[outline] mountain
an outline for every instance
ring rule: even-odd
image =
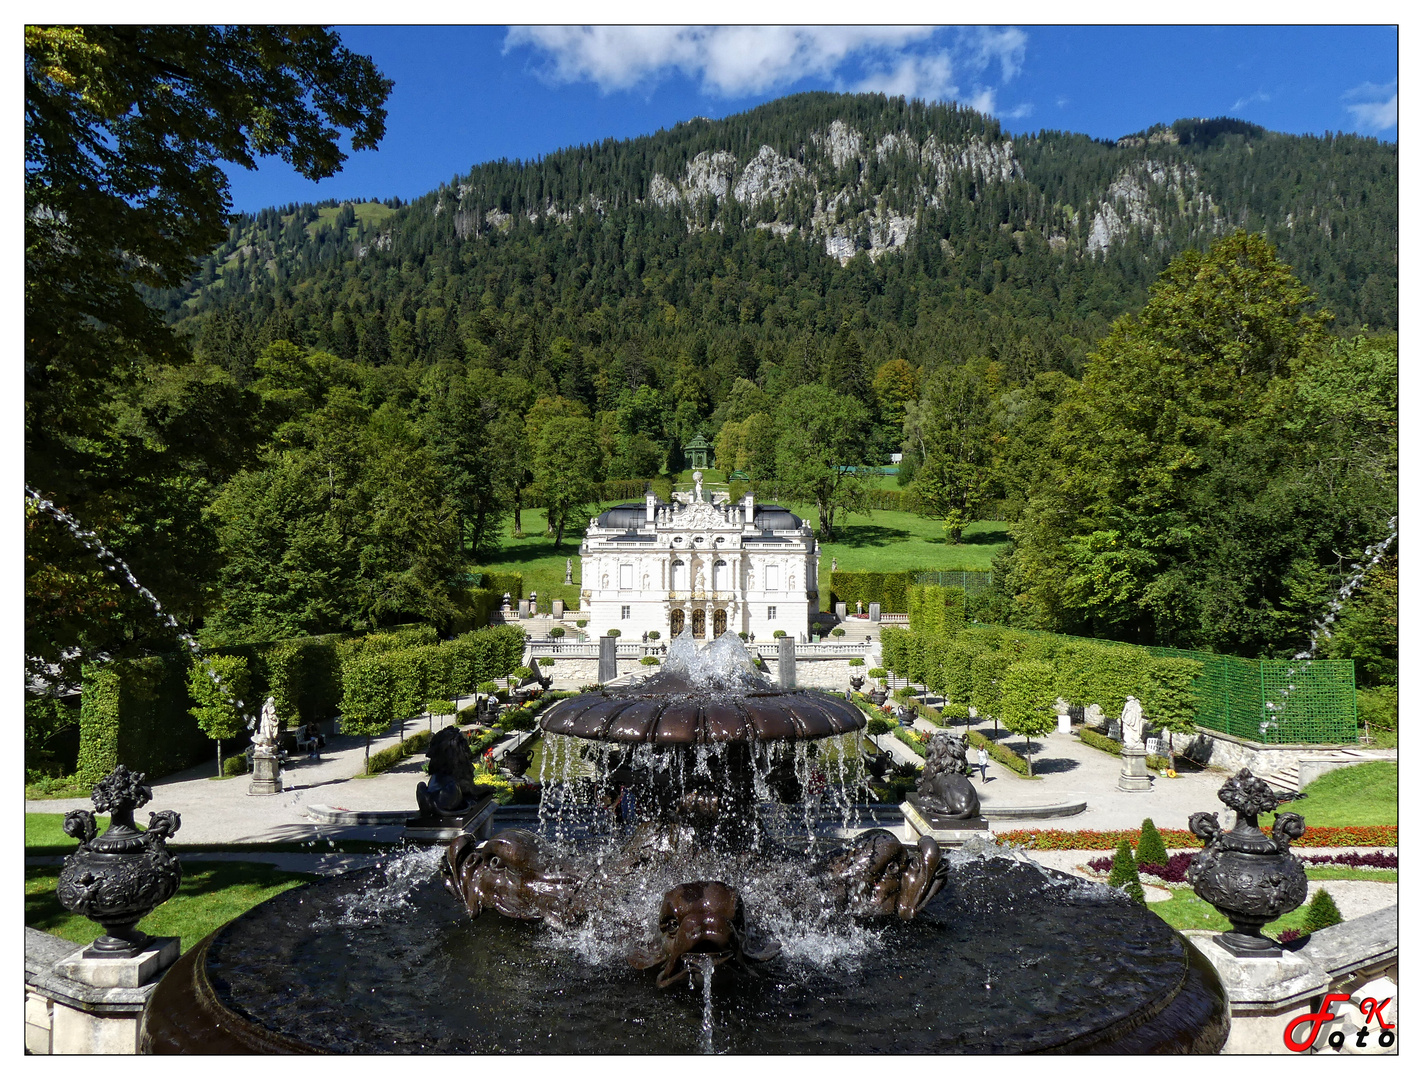
[[[1239,229],[1263,233],[1336,318],[1335,331],[1397,326],[1397,146],[1353,135],[1289,136],[1233,120],[1182,120],[1109,142],[1052,130],[1012,139],[991,119],[966,108],[871,95],[813,93],[787,97],[725,120],[694,119],[653,135],[562,150],[531,162],[487,162],[414,201],[288,206],[234,219],[229,240],[201,268],[189,288],[156,298],[210,356],[245,375],[262,343],[281,337],[375,363],[458,359],[555,386],[597,408],[680,355],[704,370],[710,402],[721,402],[737,375],[753,376],[764,386],[791,386],[818,378],[842,323],[855,332],[871,367],[901,356],[928,369],[987,354],[1012,381],[1049,369],[1073,374],[1114,317],[1145,302],[1148,287],[1173,256]]]

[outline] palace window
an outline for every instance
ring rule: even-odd
[[[631,615],[631,605],[621,605],[621,619],[629,619]]]
[[[620,564],[619,588],[624,590],[633,588],[633,568],[631,564]]]
[[[776,606],[769,606],[767,609],[767,616],[768,620],[775,620],[777,616],[777,610]]]
[[[766,566],[765,575],[765,587],[767,591],[778,591],[780,587],[779,581],[780,577],[779,573],[780,567],[774,564]]]

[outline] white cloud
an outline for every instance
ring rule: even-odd
[[[1236,100],[1227,111],[1231,113],[1237,113],[1242,111],[1251,105],[1257,103],[1266,103],[1270,101],[1270,96],[1262,91],[1256,91],[1256,92]]]
[[[601,26],[583,27],[513,27],[506,36],[504,51],[528,45],[548,57],[544,76],[555,82],[591,81],[605,93],[653,83],[674,69],[701,82],[703,91],[725,97],[764,92],[809,77],[831,78],[839,66],[853,55],[897,50],[930,37],[934,27],[794,27],[754,26],[666,27]]]
[[[1015,120],[1027,117],[1032,114],[1034,107],[1031,103],[1022,103],[1004,111],[1000,114],[1000,119],[1009,120]]]
[[[902,56],[894,66],[871,71],[852,88],[858,92],[880,92],[891,96],[900,95],[927,100],[952,100],[958,96],[959,91],[953,80],[953,62],[947,50],[936,53]]]
[[[957,100],[987,113],[995,112],[997,84],[1010,82],[1022,69],[1029,36],[1015,27],[972,27],[953,31],[951,44],[936,47],[929,39],[947,28],[911,26],[683,26],[535,26],[510,28],[504,41],[504,53],[526,46],[539,58],[541,77],[553,83],[591,82],[604,93],[651,87],[675,72],[699,82],[704,94],[725,98],[778,91],[805,79],[817,79],[834,88],[943,101]],[[1030,113],[1032,105],[1019,105],[1008,116],[1015,119]]]
[[[1344,107],[1353,115],[1355,124],[1365,131],[1380,131],[1397,126],[1398,119],[1397,80],[1384,85],[1365,82],[1345,92],[1342,96],[1345,101],[1364,98]]]
[[[975,27],[961,34],[961,41],[966,47],[965,67],[976,75],[984,73],[995,61],[1000,65],[1002,81],[1008,82],[1021,71],[1027,44],[1027,35],[1018,28]]]

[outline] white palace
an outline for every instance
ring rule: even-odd
[[[817,543],[811,527],[781,506],[755,504],[753,493],[734,505],[726,492],[703,492],[700,472],[695,472],[692,492],[676,492],[670,505],[648,492],[644,503],[623,503],[592,519],[580,550],[582,572],[581,611],[589,618],[587,633],[597,637],[616,627],[626,639],[656,630],[666,638],[689,628],[695,638],[708,639],[730,630],[769,639],[777,629],[796,640],[806,640],[811,612],[818,610]]]

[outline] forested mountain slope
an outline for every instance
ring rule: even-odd
[[[203,351],[241,372],[264,342],[283,337],[374,363],[459,359],[522,375],[600,409],[683,354],[702,369],[709,401],[722,402],[738,374],[786,387],[824,378],[831,341],[843,322],[855,330],[869,368],[900,356],[926,369],[988,355],[1011,380],[1054,369],[1073,374],[1114,317],[1145,302],[1147,286],[1174,256],[1240,228],[1264,234],[1336,318],[1335,331],[1394,328],[1397,321],[1397,148],[1365,137],[1288,137],[1237,121],[1180,121],[1110,143],[1058,131],[1010,139],[992,119],[963,108],[863,95],[810,94],[785,98],[723,121],[693,120],[650,136],[558,151],[536,161],[486,163],[408,205],[293,206],[241,218],[187,291],[162,297],[174,318],[204,324]]]

